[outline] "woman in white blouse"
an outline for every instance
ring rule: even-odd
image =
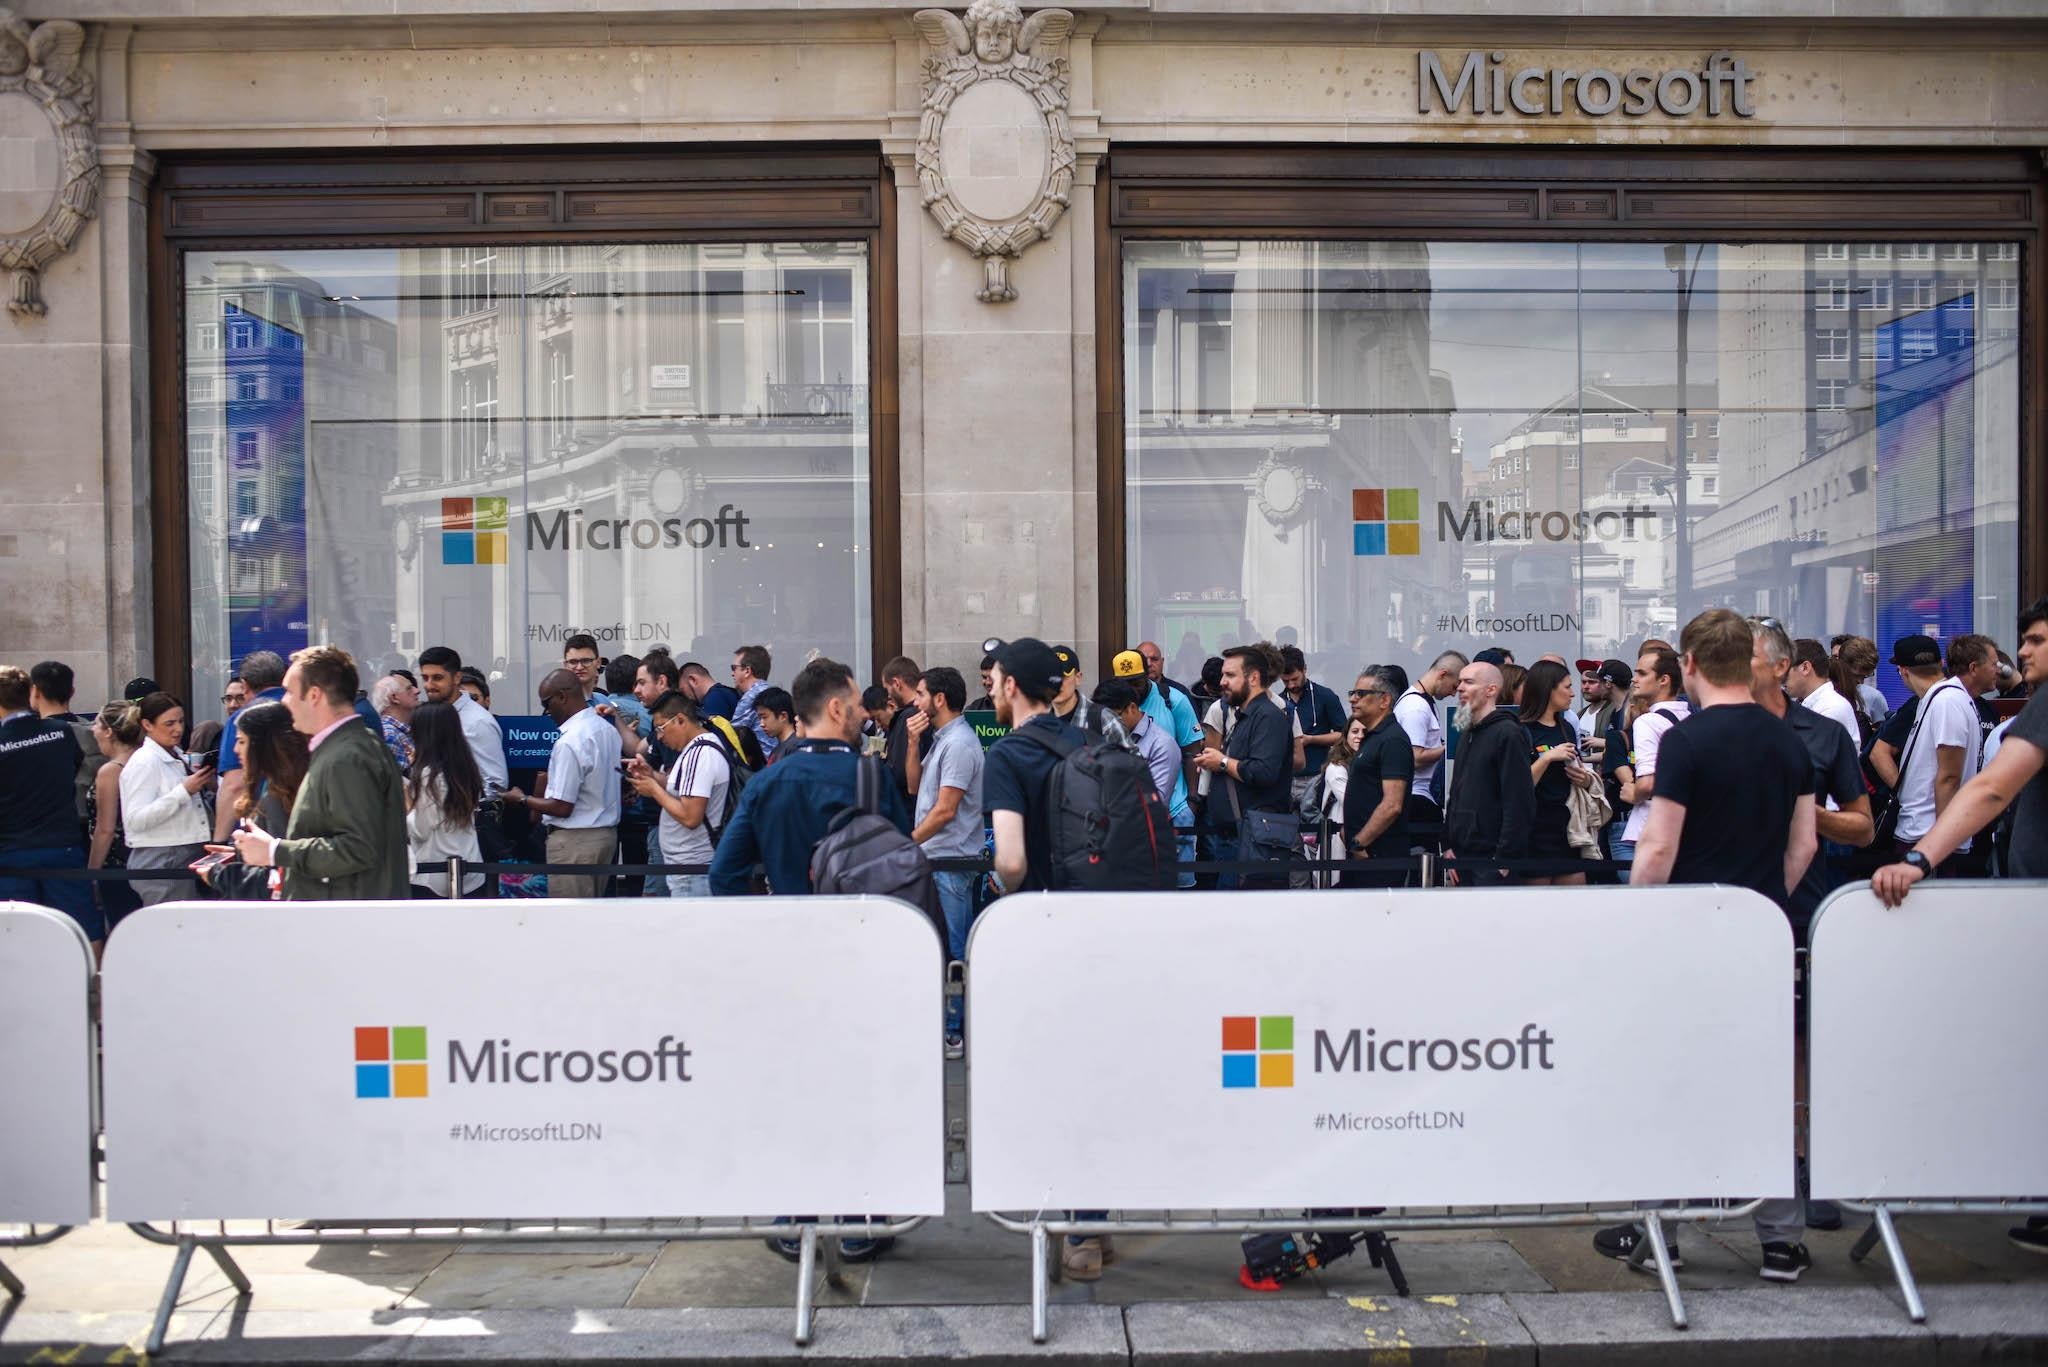
[[[182,869],[204,854],[203,844],[210,837],[211,821],[200,793],[216,782],[216,771],[210,762],[193,772],[179,747],[184,736],[185,710],[179,700],[160,692],[145,697],[140,705],[143,742],[120,769],[121,818],[129,849],[129,869]],[[195,885],[187,879],[137,881],[133,886],[145,906],[178,897],[199,895]]]
[[[413,865],[442,865],[455,855],[471,863],[483,862],[474,816],[483,795],[483,781],[453,704],[425,702],[414,711],[411,724],[414,757],[406,786],[407,826]],[[415,898],[448,898],[450,876],[445,872],[415,873],[411,876]],[[484,873],[464,874],[462,890],[466,896],[482,888]]]

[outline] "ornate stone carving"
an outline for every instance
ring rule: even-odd
[[[0,266],[14,271],[8,309],[13,314],[39,316],[46,312],[39,288],[39,269],[69,250],[86,222],[96,213],[100,175],[96,145],[92,134],[94,82],[82,59],[85,31],[76,22],[55,20],[33,26],[0,6],[0,106],[31,100],[53,127],[57,155],[56,182],[39,216],[31,217],[39,201],[0,231]]]
[[[926,44],[922,112],[915,156],[925,205],[943,232],[984,261],[985,278],[977,297],[988,303],[1015,299],[1007,265],[1033,243],[1048,236],[1069,202],[1076,151],[1067,117],[1069,85],[1064,45],[1074,26],[1074,15],[1063,9],[1041,9],[1025,20],[1015,0],[973,0],[963,21],[948,10],[925,9],[912,19]]]

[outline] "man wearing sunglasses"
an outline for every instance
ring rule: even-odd
[[[1393,705],[1401,683],[1392,666],[1371,666],[1360,674],[1350,694],[1351,716],[1365,725],[1367,733],[1349,767],[1344,800],[1343,823],[1347,858],[1407,859],[1410,846],[1406,807],[1414,774],[1413,750],[1406,732],[1392,718]],[[1387,888],[1403,886],[1407,874],[1400,870],[1346,871],[1339,880],[1342,887]]]

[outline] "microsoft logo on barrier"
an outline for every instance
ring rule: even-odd
[[[1222,1084],[1225,1089],[1291,1088],[1294,1080],[1293,1016],[1237,1016],[1222,1018]]]
[[[359,1099],[421,1098],[428,1096],[427,1029],[420,1026],[358,1027],[354,1030],[355,1095]]]
[[[1352,491],[1354,550],[1355,556],[1420,555],[1419,491],[1413,488],[1403,489],[1357,488]]]
[[[502,497],[442,498],[441,503],[441,557],[443,565],[502,565],[508,562],[508,500]]]

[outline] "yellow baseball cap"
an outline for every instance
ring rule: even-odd
[[[1142,677],[1145,673],[1145,665],[1142,657],[1137,651],[1125,650],[1117,653],[1112,660],[1112,676],[1119,679]]]

